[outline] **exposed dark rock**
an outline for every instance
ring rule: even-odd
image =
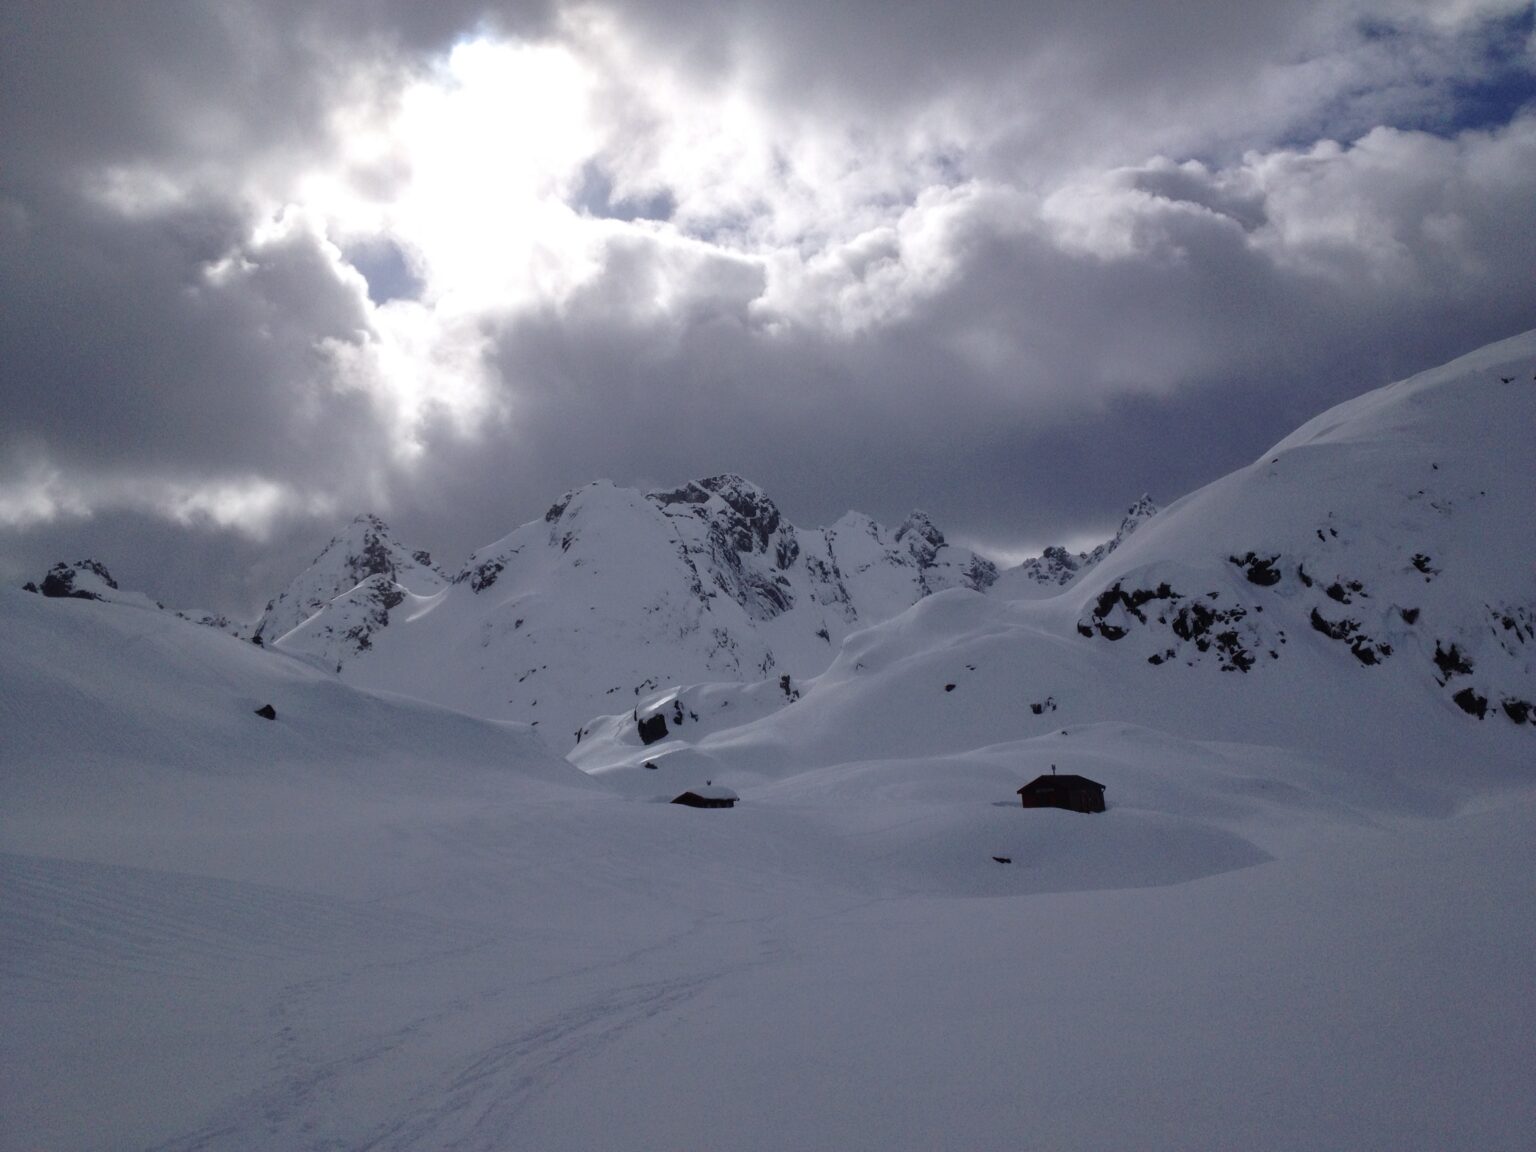
[[[980,556],[976,556],[966,570],[964,576],[965,583],[975,591],[983,591],[995,584],[999,576],[999,571],[994,563]]]
[[[1003,856],[993,856],[992,859],[1001,864],[1012,864],[1012,858]]]
[[[1488,706],[1487,698],[1478,694],[1470,687],[1466,687],[1455,694],[1452,699],[1463,711],[1481,720],[1485,718]]]
[[[672,491],[650,493],[648,498],[664,506],[676,503],[695,504],[705,503],[713,496],[718,496],[733,513],[722,526],[735,550],[742,553],[765,552],[770,538],[778,531],[781,521],[779,510],[760,489],[734,474],[722,474],[694,481]],[[795,558],[791,554],[782,567],[786,567]]]
[[[1495,631],[1495,637],[1502,648],[1512,656],[1520,657],[1526,645],[1536,642],[1536,608],[1522,605],[1515,606],[1489,607],[1490,614],[1499,631]]]
[[[22,586],[22,590],[27,592],[36,594],[39,593],[39,587],[34,583],[29,581]]]
[[[546,512],[544,518],[547,523],[553,523],[558,521],[564,513],[573,498],[574,493],[566,493],[563,497],[552,505]]]
[[[649,745],[665,738],[668,733],[665,717],[659,714],[638,721],[638,733],[643,745]]]
[[[1433,659],[1442,676],[1442,684],[1457,675],[1469,674],[1474,670],[1471,661],[1459,651],[1459,646],[1452,642],[1448,650],[1442,649],[1441,642],[1437,640]]]
[[[954,691],[957,686],[955,683],[947,683],[944,687],[944,691],[947,693]]]
[[[1255,661],[1252,655],[1241,646],[1238,634],[1234,629],[1215,634],[1216,649],[1226,658],[1221,666],[1223,670],[1234,670],[1245,672],[1251,669]]]
[[[1399,608],[1399,613],[1403,621],[1410,625],[1416,624],[1419,618],[1421,609],[1416,608]]]
[[[1364,665],[1373,666],[1392,654],[1393,650],[1389,643],[1378,641],[1360,631],[1359,621],[1346,618],[1330,622],[1314,608],[1311,612],[1310,619],[1313,629],[1332,639],[1347,643],[1352,654]]]
[[[1278,584],[1283,576],[1276,566],[1280,558],[1279,554],[1268,557],[1261,557],[1250,551],[1240,558],[1236,556],[1229,557],[1229,561],[1244,570],[1247,580],[1256,585],[1266,587]]]
[[[1247,617],[1249,611],[1239,603],[1223,609],[1215,604],[1219,593],[1211,592],[1201,598],[1187,599],[1163,582],[1154,589],[1137,589],[1127,594],[1117,583],[1098,597],[1092,612],[1077,624],[1079,634],[1090,637],[1095,634],[1110,640],[1118,640],[1128,634],[1128,626],[1111,622],[1105,618],[1119,607],[1133,620],[1145,625],[1150,623],[1143,607],[1154,601],[1164,601],[1168,606],[1156,619],[1156,624],[1168,627],[1178,639],[1192,644],[1199,653],[1215,652],[1220,659],[1222,670],[1246,672],[1256,663],[1236,625]],[[1173,649],[1148,657],[1148,662],[1158,666],[1174,656]]]
[[[894,539],[898,543],[906,542],[908,549],[923,569],[932,566],[940,550],[945,547],[946,541],[942,533],[924,512],[914,511],[898,529]]]
[[[1175,635],[1186,641],[1192,641],[1205,635],[1217,621],[1217,613],[1210,607],[1198,600],[1184,607],[1178,612],[1170,626]]]
[[[275,709],[271,704],[267,704],[253,711],[255,714],[267,720],[274,720],[278,717]]]
[[[108,587],[114,590],[118,589],[117,583],[113,580],[105,566],[96,561],[87,559],[79,561],[72,565],[62,562],[56,563],[45,576],[40,587],[32,589],[49,598],[74,598],[95,600],[101,597],[86,589],[75,587],[75,580],[81,569],[93,573]]]
[[[405,600],[405,591],[381,574],[371,578],[354,591],[351,598],[363,609],[362,619],[341,634],[351,645],[354,651],[362,652],[372,648],[372,634],[388,626],[390,619],[389,612]]]
[[[1143,606],[1155,600],[1176,600],[1180,598],[1165,581],[1153,589],[1135,589],[1126,593],[1119,581],[1100,594],[1088,618],[1079,621],[1077,629],[1083,636],[1092,636],[1095,632],[1104,639],[1117,640],[1127,635],[1127,630],[1119,625],[1109,623],[1106,618],[1119,606],[1142,624],[1147,624],[1147,618],[1142,610]]]
[[[505,566],[501,561],[490,560],[482,563],[469,573],[468,580],[472,591],[477,593],[493,585]]]
[[[1311,612],[1310,619],[1312,627],[1317,631],[1332,639],[1341,641],[1348,640],[1353,633],[1359,627],[1358,622],[1348,619],[1342,619],[1338,621],[1330,621],[1325,618],[1314,608]]]
[[[1501,706],[1510,720],[1517,724],[1524,724],[1531,718],[1533,706],[1530,702],[1515,698],[1504,698],[1501,702]]]
[[[1353,594],[1359,594],[1364,595],[1363,584],[1355,579],[1346,581],[1335,581],[1325,589],[1325,595],[1339,603],[1348,604],[1353,602]]]
[[[1439,574],[1439,569],[1432,567],[1430,556],[1423,553],[1415,553],[1411,559],[1412,567],[1429,577]]]

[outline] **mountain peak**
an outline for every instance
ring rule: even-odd
[[[759,486],[731,472],[691,481],[676,489],[648,493],[646,497],[665,511],[677,506],[693,506],[694,515],[701,514],[714,499],[723,504],[723,528],[731,544],[738,553],[767,552],[770,540],[780,529],[783,522],[778,508]]]
[[[896,543],[904,542],[922,567],[926,568],[932,565],[938,553],[946,544],[945,538],[926,513],[920,510],[914,510],[896,531],[895,538]]]
[[[104,565],[91,559],[83,559],[72,564],[62,561],[52,566],[41,582],[40,586],[29,583],[26,587],[47,597],[89,599],[103,599],[102,592],[106,590],[117,591],[119,587]]]
[[[337,597],[341,596],[373,577],[383,576],[390,584],[399,584],[413,591],[435,592],[446,580],[435,568],[427,551],[408,549],[397,541],[385,521],[374,513],[361,513],[325,546],[308,568],[278,597],[270,602],[256,628],[255,636],[272,641],[292,630]]]

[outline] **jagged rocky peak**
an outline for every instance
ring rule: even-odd
[[[279,597],[269,603],[254,633],[265,640],[274,640],[296,627],[335,598],[346,593],[371,578],[382,575],[389,582],[423,594],[434,592],[446,581],[426,552],[408,549],[397,540],[384,520],[371,512],[357,516],[321,552],[310,565]]]
[[[1084,567],[1093,567],[1116,549],[1144,523],[1158,512],[1158,507],[1148,495],[1144,494],[1128,508],[1114,537],[1084,555]]]
[[[1148,519],[1157,514],[1159,507],[1147,494],[1143,495],[1129,507],[1117,532],[1116,539],[1123,539],[1134,531]]]
[[[759,487],[736,474],[727,473],[692,481],[676,489],[648,493],[648,498],[666,511],[678,506],[690,506],[695,515],[706,515],[721,522],[733,547],[743,553],[768,551],[770,542],[783,523],[778,508]]]
[[[997,587],[1000,595],[1031,597],[1050,595],[1081,577],[1112,553],[1143,524],[1160,510],[1148,495],[1144,494],[1129,506],[1114,536],[1090,551],[1074,553],[1059,545],[1047,546],[1039,557],[1029,559],[1004,574]]]
[[[105,565],[98,561],[86,559],[73,562],[60,562],[53,565],[39,582],[27,582],[22,589],[51,598],[102,601],[132,607],[153,610],[164,610],[164,605],[144,594],[130,590],[122,590]]]
[[[922,568],[932,567],[939,552],[946,544],[945,538],[926,513],[915,509],[897,530],[895,537],[897,543],[904,543]]]
[[[101,599],[103,590],[118,591],[118,585],[104,565],[94,560],[86,559],[72,563],[62,562],[54,564],[38,585],[30,582],[23,587],[47,597],[60,598]]]
[[[339,537],[334,538],[327,551],[337,550],[344,553],[345,571],[353,578],[353,586],[372,576],[386,575],[393,579],[396,567],[396,553],[401,549],[394,543],[387,524],[375,514],[367,513],[358,516]],[[347,547],[338,549],[339,544]]]

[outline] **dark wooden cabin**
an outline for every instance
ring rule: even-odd
[[[670,803],[699,808],[733,808],[739,797],[733,790],[707,782],[703,787],[685,792],[674,798]]]
[[[1018,790],[1024,808],[1059,808],[1082,813],[1099,813],[1105,811],[1105,786],[1080,775],[1052,773],[1038,777]]]

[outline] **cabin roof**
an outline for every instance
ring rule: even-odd
[[[1057,785],[1077,787],[1087,786],[1104,791],[1106,786],[1083,776],[1075,774],[1044,774],[1018,789],[1018,793],[1022,793],[1040,790],[1047,790]]]
[[[733,789],[719,785],[707,784],[702,786],[695,787],[687,790],[682,795],[694,795],[701,799],[720,800],[740,800],[739,796]]]

